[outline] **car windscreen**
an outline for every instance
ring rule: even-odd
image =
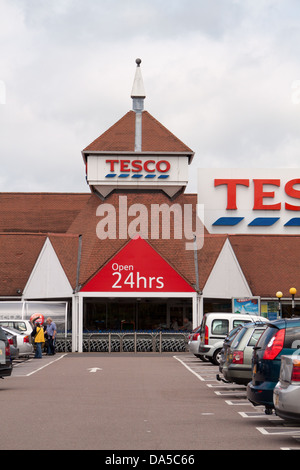
[[[14,329],[19,330],[21,332],[26,332],[26,324],[23,322],[14,322]]]
[[[258,328],[254,330],[248,343],[248,346],[256,346],[256,345],[262,334],[265,330],[265,328]]]
[[[259,339],[256,345],[258,348],[265,349],[270,341],[273,337],[278,331],[277,327],[269,326],[264,332]]]
[[[292,328],[287,327],[286,330],[285,340],[284,345],[285,348],[298,349],[300,348],[300,327],[290,327]]]
[[[240,325],[240,326],[244,325],[248,323],[251,323],[251,321],[240,319],[235,319],[233,322],[233,327],[236,327]]]
[[[241,329],[242,327],[240,324],[239,326],[231,330],[228,334],[224,341],[229,342],[227,343],[231,342]]]
[[[13,335],[17,335],[24,334],[19,331],[13,328],[9,327],[5,327],[5,331],[10,334]]]
[[[247,330],[246,328],[242,328],[237,335],[234,340],[231,347],[234,349],[237,348],[240,342],[244,336]]]

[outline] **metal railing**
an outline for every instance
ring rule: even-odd
[[[139,332],[135,331],[131,332],[99,332],[85,333],[83,336],[83,352],[103,352],[107,353],[122,352],[131,352],[135,353],[144,352],[186,352],[187,348],[189,333],[156,331],[154,332]],[[58,335],[56,343],[56,348],[57,352],[72,352],[72,340],[71,335],[63,336]]]

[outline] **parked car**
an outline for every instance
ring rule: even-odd
[[[189,335],[188,344],[188,348],[189,352],[193,354],[198,358],[205,362],[209,361],[207,360],[205,356],[199,354],[200,335],[200,331],[201,327],[199,325],[198,327],[194,329],[192,333]]]
[[[22,320],[8,319],[0,320],[0,326],[2,326],[12,328],[28,335],[30,335],[33,330],[33,326],[29,320]]]
[[[22,357],[31,355],[34,351],[34,348],[32,343],[31,336],[20,332],[21,331],[15,330],[15,329],[2,326],[2,329],[9,334],[10,334],[16,337],[16,346],[18,350],[18,356]]]
[[[230,331],[239,325],[261,320],[262,321],[266,320],[265,318],[256,315],[227,313],[218,313],[214,312],[205,314],[202,320],[200,334],[200,341],[198,353],[205,356],[214,364],[219,365],[221,351],[223,347],[224,340]]]
[[[281,356],[281,365],[279,381],[278,382],[274,389],[273,395],[273,399],[276,415],[288,421],[300,422],[300,355],[291,356]]]
[[[260,338],[253,352],[253,361],[252,378],[247,387],[247,396],[250,402],[254,405],[264,405],[266,414],[271,414],[274,408],[273,397],[273,391],[279,379],[282,355],[292,355],[297,349],[299,343],[300,345],[300,318],[293,318],[291,319],[281,319],[269,323],[268,327]]]
[[[10,346],[10,355],[12,360],[14,360],[18,358],[19,354],[19,352],[17,344],[17,338],[15,334],[9,331],[8,331],[4,328],[2,328],[3,331],[6,336]]]
[[[261,322],[257,322],[253,323],[248,323],[242,327],[234,337],[226,351],[226,355],[222,370],[223,375],[226,381],[244,385],[246,385],[251,381],[252,375],[252,361],[253,349],[256,345],[260,337],[267,327],[267,323]]]
[[[242,329],[243,325],[239,325],[228,333],[228,334],[224,340],[222,349],[219,356],[219,371],[222,373],[223,366],[226,360],[226,357],[227,351],[235,337],[241,329]],[[218,379],[218,374],[217,377]]]
[[[10,376],[12,372],[12,362],[10,352],[10,346],[7,338],[4,332],[0,326],[0,378],[2,378]]]

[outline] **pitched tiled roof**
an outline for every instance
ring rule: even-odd
[[[90,193],[83,194],[77,193],[0,193],[0,232],[31,232],[45,233],[49,232],[64,233],[90,197]]]
[[[71,285],[75,290],[76,284],[78,255],[79,235],[77,234],[49,234],[49,239],[52,244],[54,250]]]
[[[23,290],[34,266],[47,237],[49,238],[71,285],[75,289],[76,281],[78,254],[78,238],[82,234],[82,250],[80,268],[80,284],[84,285],[94,274],[128,242],[129,237],[112,239],[100,240],[97,236],[96,229],[100,219],[96,212],[100,204],[111,204],[115,207],[117,220],[119,220],[119,194],[112,194],[104,203],[95,194],[79,195],[37,194],[19,194],[14,202],[12,194],[6,195],[0,193],[0,203],[2,197],[2,206],[10,207],[11,213],[7,210],[4,218],[6,223],[7,231],[0,233],[0,296],[16,295],[18,289]],[[185,249],[185,243],[190,240],[173,238],[173,225],[171,221],[171,240],[165,239],[151,239],[151,204],[173,204],[168,197],[161,193],[128,193],[127,198],[128,208],[134,204],[142,203],[146,208],[148,216],[149,242],[158,253],[191,285],[195,285],[195,271],[193,251]],[[177,205],[191,204],[195,215],[197,196],[192,194],[185,195],[181,194],[176,200]],[[209,273],[215,258],[209,250],[205,263],[209,268],[204,268],[204,261],[201,268],[201,278],[205,278],[205,272]],[[137,217],[128,217],[128,225]],[[29,232],[30,227],[34,230],[44,233],[35,233]],[[162,219],[159,224],[161,238]],[[13,228],[17,231],[11,233],[7,230]],[[54,233],[58,228],[64,233]],[[181,231],[184,235],[184,226]],[[50,233],[45,230],[50,228]]]
[[[135,142],[135,111],[130,111],[83,150],[83,153],[96,152],[134,152]],[[178,153],[193,154],[193,151],[167,129],[149,113],[143,110],[142,117],[142,152]]]
[[[25,286],[33,268],[37,260],[44,243],[46,239],[45,235],[30,234],[24,233],[0,233],[0,296],[18,296],[18,290],[22,292]]]
[[[231,244],[252,292],[256,295],[266,297],[271,297],[275,298],[277,290],[283,292],[284,297],[290,297],[289,290],[292,287],[300,288],[300,271],[299,267],[300,249],[300,236],[286,235],[234,235],[229,237]]]
[[[75,288],[76,282],[76,274],[78,247],[78,235],[60,234],[51,234],[23,233],[0,233],[0,296],[19,296],[18,290],[23,292],[32,271],[39,256],[47,237],[49,238],[68,279],[71,285]]]
[[[80,284],[83,285],[90,279],[128,242],[129,237],[119,239],[119,235],[118,231],[115,239],[109,239],[101,240],[97,237],[96,228],[101,219],[96,214],[97,208],[102,204],[110,204],[116,209],[116,220],[119,221],[119,194],[113,194],[103,202],[95,195],[92,195],[85,207],[76,218],[73,223],[69,228],[69,233],[82,233],[82,251],[80,267]],[[149,193],[145,194],[129,193],[126,195],[128,207],[138,203],[143,204],[147,211],[148,221],[148,241],[154,249],[192,285],[195,284],[195,271],[193,250],[185,250],[185,243],[191,241],[184,238],[180,239],[174,239],[173,230],[173,225],[171,222],[171,239],[161,239],[161,230],[162,220],[159,221],[160,233],[160,239],[155,239],[151,237],[151,204],[166,204],[170,206],[173,204],[167,196],[161,193]],[[176,204],[183,206],[185,204],[192,204],[195,217],[197,197],[196,194],[182,195],[176,198]],[[138,214],[133,217],[128,217],[128,225],[140,215]],[[182,227],[182,233],[184,233],[184,227]],[[127,233],[127,226],[124,231]]]
[[[101,240],[97,237],[96,229],[100,219],[96,212],[98,207],[103,204],[110,204],[115,208],[117,220],[119,220],[119,194],[113,194],[103,202],[94,194],[38,194],[0,193],[0,296],[17,296],[17,290],[23,290],[48,236],[72,287],[76,287],[78,244],[79,235],[82,235],[82,250],[79,281],[82,286],[97,273],[128,241],[128,237],[121,239],[111,239]],[[299,291],[300,281],[299,259],[300,255],[300,235],[211,235],[205,230],[204,247],[198,251],[199,279],[199,288],[203,289],[217,259],[227,238],[230,242],[253,295],[275,298],[276,291],[281,290],[285,297],[290,297],[289,292],[290,287],[296,287]],[[192,204],[195,216],[197,194],[182,194],[172,202],[163,193],[129,193],[126,195],[128,207],[141,202],[146,208],[148,217],[148,242],[177,272],[193,286],[195,282],[194,251],[185,249],[186,239],[173,239],[173,224],[171,224],[171,237],[168,241],[161,238],[161,231],[159,239],[151,238],[151,204],[178,204],[182,207],[186,204]],[[127,227],[139,214],[128,218]],[[162,219],[158,223],[161,229]]]
[[[198,251],[198,258],[199,280],[199,286],[202,291],[206,283],[221,251],[227,238],[227,235],[212,235],[206,233],[205,235],[203,248]]]

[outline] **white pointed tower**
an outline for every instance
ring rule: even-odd
[[[184,190],[188,182],[188,166],[192,160],[194,152],[159,122],[148,112],[144,110],[144,102],[146,95],[141,70],[141,59],[136,59],[136,70],[131,93],[132,103],[132,109],[118,121],[83,150],[82,155],[86,165],[87,173],[87,181],[92,191],[105,198],[113,191],[162,191],[170,198],[174,198]]]
[[[142,152],[142,113],[144,109],[144,100],[146,96],[144,86],[141,70],[140,63],[141,65],[141,59],[137,58],[136,61],[137,66],[133,85],[131,95],[133,102],[133,110],[136,114],[135,119],[135,152]]]

